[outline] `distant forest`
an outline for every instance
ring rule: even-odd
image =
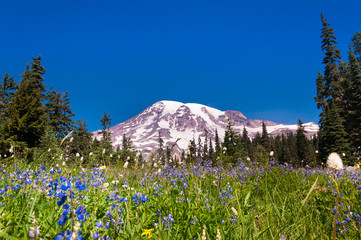
[[[109,129],[111,122],[110,114],[104,113],[100,121],[102,140],[93,139],[92,135],[88,132],[87,125],[83,119],[75,121],[75,116],[70,107],[70,100],[66,91],[60,92],[52,88],[46,89],[43,77],[46,71],[41,62],[41,56],[33,57],[31,62],[27,65],[19,83],[6,72],[0,85],[0,158],[2,162],[12,162],[19,158],[29,162],[48,163],[52,164],[56,162],[74,163],[86,165],[101,164],[120,164],[127,162],[134,166],[147,163],[165,165],[173,165],[179,162],[188,162],[201,161],[205,164],[224,165],[233,165],[240,159],[244,161],[252,161],[258,164],[286,163],[291,164],[295,167],[312,167],[321,166],[331,152],[336,152],[340,154],[346,164],[351,165],[359,162],[361,147],[361,32],[356,32],[351,38],[348,55],[348,61],[342,61],[341,53],[337,46],[336,36],[325,17],[321,14],[322,27],[321,32],[321,38],[324,70],[315,77],[317,94],[314,98],[320,111],[319,122],[319,133],[310,139],[307,138],[300,119],[296,134],[291,133],[275,137],[270,137],[264,124],[262,132],[251,140],[245,128],[242,133],[234,132],[231,118],[224,138],[220,140],[217,133],[215,141],[206,138],[203,142],[194,140],[189,143],[189,148],[181,153],[178,158],[174,157],[172,148],[164,147],[162,139],[159,135],[159,148],[148,159],[144,159],[140,151],[135,151],[132,145],[131,136],[123,136],[123,142],[121,147],[113,149]]]

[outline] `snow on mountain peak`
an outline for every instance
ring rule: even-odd
[[[146,155],[157,150],[158,144],[158,135],[160,134],[166,146],[171,146],[180,138],[174,150],[177,151],[186,150],[190,140],[200,138],[203,142],[207,133],[208,138],[214,141],[216,129],[221,139],[222,139],[228,123],[228,118],[230,118],[233,124],[233,129],[237,132],[242,132],[244,127],[248,131],[250,138],[254,137],[258,132],[262,132],[262,120],[257,120],[247,119],[241,112],[235,111],[223,111],[197,103],[185,103],[164,100],[156,103],[146,109],[136,116],[122,123],[116,125],[110,128],[112,135],[112,142],[115,147],[122,144],[122,138],[123,134],[131,137],[135,149],[141,151]],[[283,133],[294,132],[297,130],[297,125],[290,125],[280,124],[269,121],[264,121],[268,132],[272,136],[279,135]],[[304,124],[305,129],[308,136],[315,134],[318,130],[318,125],[312,122]],[[95,131],[94,136],[97,138],[101,138],[100,134]]]

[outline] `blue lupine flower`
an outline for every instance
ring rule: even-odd
[[[97,228],[102,228],[104,224],[103,223],[102,221],[98,221],[100,222],[96,222],[95,225]]]
[[[60,206],[64,204],[67,198],[67,196],[65,195],[59,196],[60,200],[58,201],[57,202],[58,206]]]

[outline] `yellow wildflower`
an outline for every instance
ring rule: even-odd
[[[144,236],[144,235],[150,239],[152,237],[151,232],[155,229],[146,229],[142,230],[145,231],[140,235],[143,236]]]

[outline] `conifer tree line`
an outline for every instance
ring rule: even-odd
[[[361,144],[361,32],[357,32],[352,36],[347,57],[348,61],[342,61],[341,53],[337,46],[337,42],[334,30],[330,26],[325,17],[321,12],[321,20],[322,24],[321,35],[322,43],[321,48],[324,53],[323,63],[324,69],[323,73],[319,72],[316,79],[316,87],[317,93],[315,100],[317,104],[317,108],[320,109],[319,130],[319,149],[318,160],[322,162],[332,152],[336,152],[343,156],[346,164],[353,164],[359,161]]]
[[[316,158],[318,146],[318,140],[317,136],[312,136],[311,139],[307,138],[305,129],[301,120],[299,120],[297,132],[295,134],[291,132],[273,137],[268,134],[266,126],[264,122],[262,124],[262,133],[257,133],[253,140],[249,137],[246,128],[240,133],[234,131],[232,125],[232,120],[229,118],[227,128],[224,134],[224,138],[220,139],[217,129],[215,131],[215,138],[213,142],[208,136],[207,130],[202,135],[203,142],[199,136],[197,141],[194,139],[190,141],[187,151],[183,151],[179,160],[191,163],[200,161],[206,163],[212,163],[213,165],[234,166],[240,160],[254,162],[260,165],[265,165],[279,163],[286,164],[290,164],[295,167],[313,167],[317,166]],[[164,151],[164,148],[159,148],[158,151]]]
[[[11,160],[16,157],[25,159],[30,162],[38,159],[42,159],[46,161],[51,161],[56,158],[65,161],[71,161],[76,160],[83,163],[98,162],[108,156],[107,161],[118,161],[126,159],[130,161],[135,158],[136,153],[131,146],[131,142],[129,137],[124,136],[122,149],[113,150],[109,131],[111,120],[110,115],[104,113],[103,117],[100,121],[102,128],[102,141],[93,140],[92,134],[88,132],[87,125],[83,119],[74,121],[75,114],[71,110],[69,97],[67,91],[60,92],[50,87],[47,91],[43,76],[47,72],[41,62],[41,56],[31,58],[33,59],[26,67],[18,83],[7,72],[0,83],[0,159],[6,159]],[[109,160],[109,154],[113,154],[112,158]]]

